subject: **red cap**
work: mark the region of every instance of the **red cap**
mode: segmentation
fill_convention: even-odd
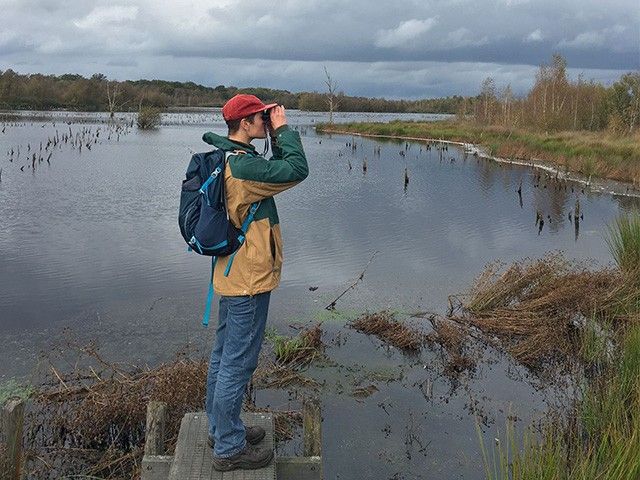
[[[274,103],[266,105],[256,96],[247,94],[238,94],[225,103],[222,109],[223,118],[227,121],[241,119],[251,115],[268,109],[278,105]]]

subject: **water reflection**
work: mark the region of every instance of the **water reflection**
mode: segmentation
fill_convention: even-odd
[[[283,290],[313,281],[336,289],[372,250],[381,249],[386,252],[379,268],[392,275],[404,302],[416,297],[437,307],[444,296],[444,287],[429,287],[426,297],[406,272],[431,278],[446,278],[450,289],[463,289],[484,263],[500,257],[506,260],[562,249],[575,256],[588,255],[608,261],[600,232],[621,211],[638,205],[637,199],[584,194],[581,187],[525,167],[491,162],[445,144],[386,140],[381,142],[358,137],[336,135],[317,137],[311,126],[316,114],[292,114],[292,123],[303,135],[313,174],[300,188],[282,195],[283,228],[288,232]],[[204,149],[198,138],[205,129],[225,131],[219,114],[201,113],[166,116],[167,124],[155,133],[128,132],[124,136],[108,130],[101,115],[71,115],[68,125],[56,116],[48,122],[24,122],[0,138],[9,158],[3,159],[3,180],[0,189],[0,254],[3,265],[0,313],[5,328],[35,328],[62,322],[96,302],[88,292],[98,292],[103,308],[123,291],[144,296],[152,285],[159,297],[176,291],[186,294],[204,269],[193,259],[186,261],[174,225],[177,179],[181,178],[188,152]],[[35,146],[38,155],[33,177],[20,170]],[[398,298],[379,282],[370,286],[381,291],[380,303]],[[163,279],[155,276],[158,271],[170,273]],[[354,120],[354,115],[343,115],[342,120]],[[46,162],[50,145],[54,155]],[[358,169],[361,175],[348,175]]]
[[[582,187],[550,178],[526,167],[491,162],[439,143],[412,143],[337,135],[318,137],[312,126],[322,115],[292,114],[292,123],[302,134],[312,173],[306,182],[278,197],[286,257],[282,283],[271,304],[271,324],[284,331],[292,321],[318,319],[320,310],[355,280],[375,251],[379,251],[362,282],[336,303],[337,310],[356,312],[383,309],[444,311],[448,295],[465,291],[486,263],[499,259],[508,262],[526,257],[539,257],[550,250],[564,250],[568,257],[611,261],[601,232],[622,211],[638,207],[638,199],[582,193]],[[209,262],[188,253],[175,225],[179,185],[191,151],[204,150],[200,137],[204,130],[225,131],[218,114],[170,115],[159,132],[106,137],[101,133],[91,150],[56,146],[50,166],[39,162],[34,176],[21,172],[15,154],[18,145],[23,153],[54,135],[59,125],[24,122],[0,137],[0,155],[14,148],[14,162],[0,156],[3,178],[0,187],[0,317],[5,347],[0,354],[4,376],[31,371],[38,353],[67,325],[90,338],[98,338],[114,359],[148,364],[164,360],[185,344],[209,347],[213,333],[199,326],[207,285]],[[506,377],[504,363],[487,364],[478,382],[455,393],[439,374],[436,356],[426,352],[419,362],[381,348],[370,338],[354,334],[346,347],[329,350],[338,367],[317,371],[337,384],[325,397],[328,457],[339,459],[347,447],[375,459],[354,467],[345,461],[332,464],[331,476],[350,471],[354,478],[370,478],[381,471],[390,476],[406,467],[376,457],[377,442],[384,444],[384,457],[404,458],[403,434],[425,438],[447,431],[449,440],[433,443],[426,460],[413,451],[409,469],[419,475],[426,463],[438,465],[433,478],[451,478],[450,472],[464,471],[469,479],[477,469],[474,426],[464,408],[490,391],[495,412],[511,401],[531,406],[531,388]],[[377,367],[400,371],[401,381],[381,388],[380,396],[361,402],[337,393],[346,375]],[[71,116],[73,137],[84,128],[103,128],[102,116]],[[387,442],[380,438],[386,423],[412,426],[409,430],[392,431]],[[325,322],[330,335],[344,335],[343,324]],[[364,446],[352,432],[366,432],[373,441]],[[372,119],[376,116],[344,116],[341,120]],[[431,382],[424,397],[425,382]]]

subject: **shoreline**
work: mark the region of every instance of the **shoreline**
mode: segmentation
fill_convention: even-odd
[[[316,127],[316,132],[322,134],[331,134],[348,135],[372,138],[444,143],[462,147],[466,153],[503,164],[517,165],[541,170],[553,175],[562,180],[575,182],[589,188],[589,193],[595,193],[634,198],[640,198],[640,189],[631,182],[627,182],[599,177],[588,177],[580,173],[560,169],[549,164],[549,162],[538,158],[533,158],[529,160],[510,159],[492,155],[482,146],[475,143],[424,137],[364,133],[338,129],[320,128]]]

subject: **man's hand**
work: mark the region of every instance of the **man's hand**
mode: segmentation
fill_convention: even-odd
[[[287,124],[287,121],[285,113],[285,108],[279,105],[270,109],[270,122],[273,132],[282,126]]]

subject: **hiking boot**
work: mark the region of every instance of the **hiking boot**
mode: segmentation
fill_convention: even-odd
[[[212,463],[215,470],[224,472],[239,469],[251,470],[266,467],[270,463],[273,458],[274,454],[272,449],[268,448],[254,446],[247,444],[243,450],[230,457],[218,457],[214,455]]]
[[[265,436],[265,431],[263,427],[257,426],[245,426],[246,435],[245,437],[248,444],[254,445],[258,444]],[[213,449],[215,444],[214,438],[208,435],[208,443],[209,447]]]

